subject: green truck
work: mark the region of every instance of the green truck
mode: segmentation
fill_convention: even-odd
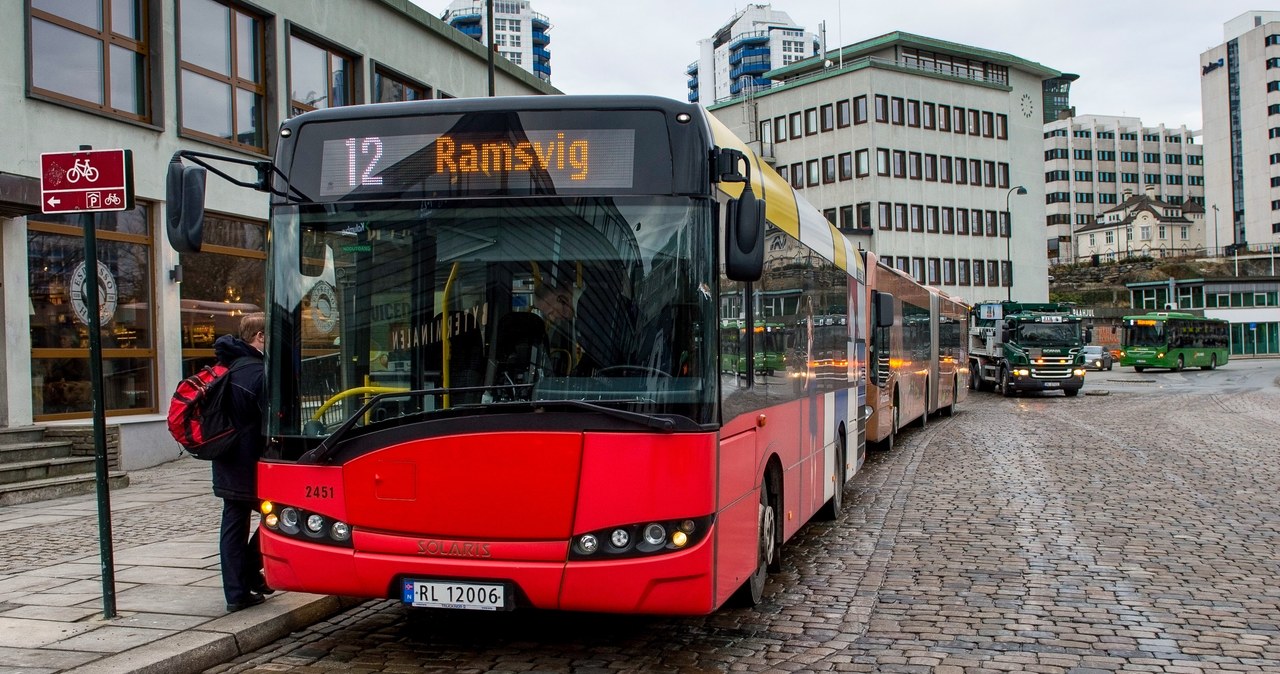
[[[983,303],[973,306],[970,311],[969,340],[969,383],[971,389],[989,391],[998,387],[1006,397],[1025,391],[1061,391],[1068,397],[1076,397],[1085,382],[1083,346],[1091,339],[1087,329],[1083,328],[1080,317],[1073,314],[1071,305],[1059,303],[1031,303],[1002,301]]]

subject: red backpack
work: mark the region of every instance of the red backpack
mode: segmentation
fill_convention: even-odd
[[[173,438],[193,457],[204,460],[216,460],[235,446],[238,441],[238,435],[233,423],[230,407],[230,373],[255,362],[253,358],[241,357],[229,367],[219,364],[206,366],[180,383],[172,396],[168,416],[168,428]]]

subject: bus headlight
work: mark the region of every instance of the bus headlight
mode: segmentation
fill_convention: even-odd
[[[351,547],[352,528],[349,524],[318,513],[306,511],[293,506],[263,502],[263,510],[262,525],[269,530],[290,538],[299,539],[314,543],[324,543],[346,547]]]
[[[579,535],[570,547],[569,560],[634,558],[674,552],[694,545],[705,538],[709,533],[714,516],[673,520],[653,521],[616,526]],[[601,545],[600,540],[607,540],[609,545]]]

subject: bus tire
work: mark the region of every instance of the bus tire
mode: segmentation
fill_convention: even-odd
[[[925,389],[926,404],[925,407],[917,421],[919,428],[924,431],[927,427],[929,413],[928,404],[928,393],[930,389],[929,384],[929,380],[926,376],[924,389]]]
[[[845,477],[846,471],[845,466],[847,449],[847,445],[844,431],[840,429],[837,433],[835,456],[835,483],[832,497],[820,508],[818,515],[819,519],[830,521],[838,519],[843,506],[843,492],[845,485]]]
[[[952,396],[949,404],[941,408],[940,412],[943,417],[953,417],[956,403],[958,399],[958,377],[953,377]]]
[[[1176,363],[1173,369],[1176,372],[1181,372],[1184,368],[1184,359],[1182,355],[1179,355]]]
[[[1205,366],[1201,366],[1201,370],[1215,370],[1217,366],[1216,354],[1212,354],[1211,359],[1209,365]]]
[[[1136,366],[1135,364],[1134,368],[1135,372],[1140,373],[1144,372],[1146,368],[1143,366]]]
[[[736,598],[739,605],[747,607],[760,605],[770,571],[781,567],[778,537],[777,504],[777,496],[774,485],[773,470],[764,475],[760,489],[760,497],[758,522],[757,567],[738,591]]]

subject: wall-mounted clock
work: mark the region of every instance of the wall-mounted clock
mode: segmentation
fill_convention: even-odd
[[[1031,118],[1034,113],[1034,101],[1029,93],[1024,93],[1021,98],[1021,102],[1020,104],[1023,115],[1027,118]]]

